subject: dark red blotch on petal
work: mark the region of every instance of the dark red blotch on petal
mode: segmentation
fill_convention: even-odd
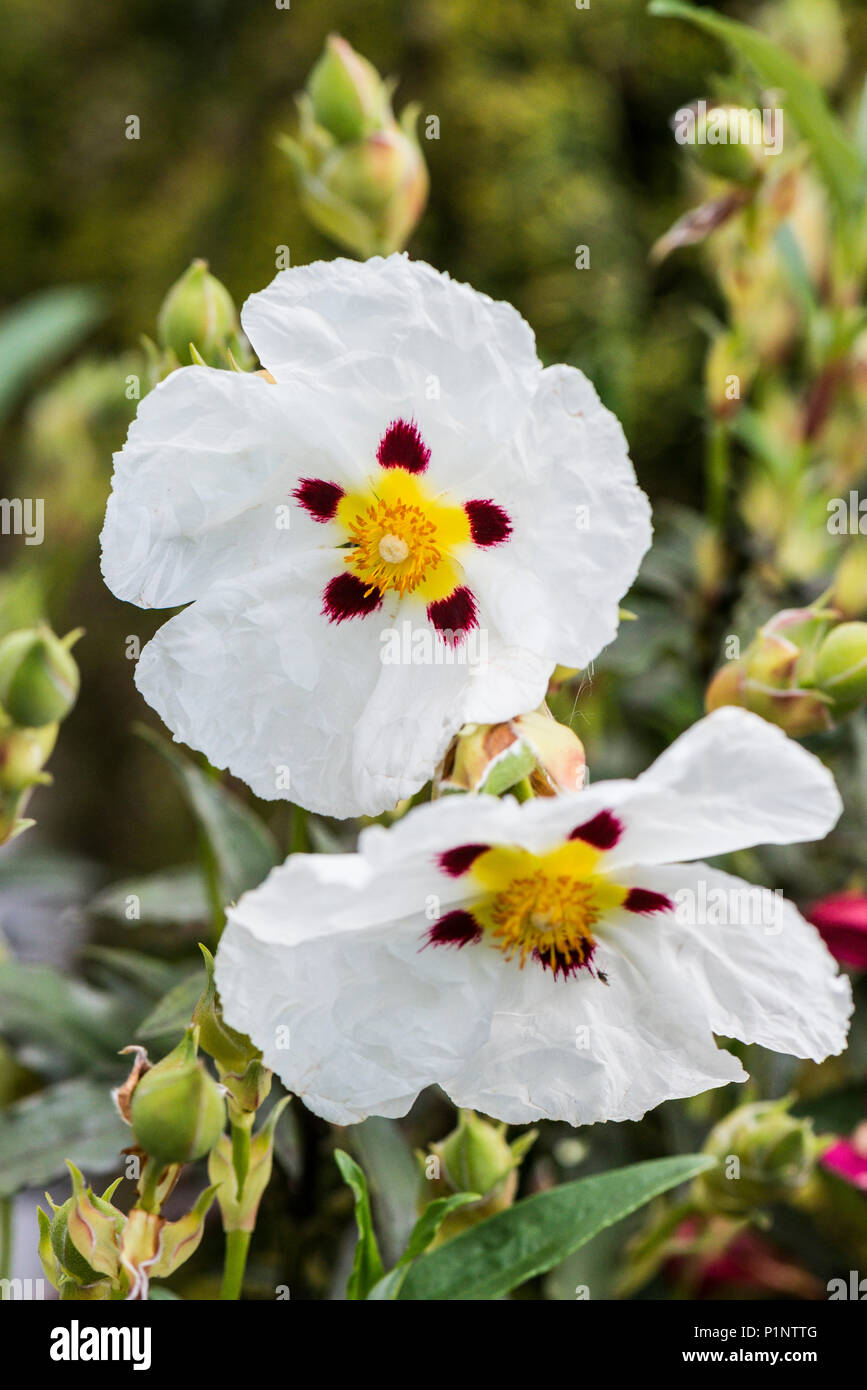
[[[456,909],[447,913],[432,926],[428,933],[428,944],[463,947],[468,944],[481,940],[483,934],[482,929],[471,913],[462,909]]]
[[[465,509],[470,525],[472,539],[479,546],[492,546],[500,544],[509,538],[512,532],[512,524],[505,510],[488,498],[487,500],[472,500],[465,503]]]
[[[569,836],[570,840],[579,839],[600,850],[609,850],[617,844],[623,832],[623,823],[609,810],[602,810],[595,816],[572,831]]]
[[[382,467],[400,467],[411,473],[419,473],[425,470],[430,458],[430,450],[426,445],[415,422],[398,419],[390,424],[379,445],[376,458]]]
[[[469,869],[478,857],[490,848],[487,844],[473,843],[459,846],[441,853],[438,858],[438,862],[441,869],[452,877],[459,877]]]
[[[580,954],[573,954],[568,951],[555,951],[553,967],[551,961],[551,951],[542,952],[537,949],[532,952],[532,956],[546,969],[552,970],[555,980],[560,974],[565,979],[575,975],[582,969],[587,969],[591,975],[596,974],[592,962],[597,943],[584,939],[581,944],[584,952],[583,958]]]
[[[329,481],[313,478],[302,478],[291,494],[299,503],[316,521],[325,522],[333,518],[344,491],[339,485]]]
[[[427,608],[427,615],[439,634],[450,645],[457,646],[461,644],[467,631],[478,626],[478,619],[476,603],[473,595],[469,589],[463,586],[456,589],[447,598],[431,603]]]
[[[375,588],[371,590],[356,576],[347,572],[330,580],[324,592],[322,613],[332,622],[340,622],[353,617],[364,616],[376,610],[382,604],[382,594]]]
[[[672,910],[674,905],[671,899],[665,894],[652,890],[636,887],[632,887],[629,891],[622,905],[627,910],[635,913],[646,914]]]

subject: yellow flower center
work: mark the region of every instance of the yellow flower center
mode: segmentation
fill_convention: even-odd
[[[538,873],[529,877],[513,879],[506,889],[494,896],[488,908],[490,935],[509,960],[519,954],[521,968],[531,951],[548,958],[553,969],[558,957],[569,957],[578,963],[587,959],[595,943],[592,929],[602,914],[592,883],[577,880],[565,874],[550,878]]]
[[[522,969],[529,954],[537,955],[556,970],[558,962],[576,968],[589,961],[596,944],[594,928],[604,915],[623,903],[629,891],[598,871],[604,852],[580,841],[570,841],[553,850],[537,855],[518,847],[495,847],[479,856],[469,873],[484,895],[471,909],[490,943],[503,951],[508,960],[517,957]]]
[[[335,519],[344,527],[347,539],[345,562],[370,591],[395,591],[401,596],[416,593],[428,603],[447,597],[461,582],[460,567],[451,554],[455,548],[471,540],[470,522],[463,508],[442,495],[434,496],[416,476],[396,467],[378,475],[367,492],[348,493],[339,500]]]

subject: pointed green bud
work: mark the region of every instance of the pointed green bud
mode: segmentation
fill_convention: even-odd
[[[433,1244],[439,1245],[459,1232],[512,1205],[517,1191],[519,1165],[537,1137],[537,1130],[527,1131],[510,1144],[505,1137],[505,1124],[493,1124],[470,1111],[461,1111],[457,1128],[438,1144],[431,1144],[429,1155],[419,1155],[423,1178],[420,1191],[420,1209],[424,1210],[431,1200],[457,1193],[474,1192],[481,1194],[480,1200],[463,1206],[447,1216]]]
[[[248,1038],[230,1027],[224,1021],[216,988],[214,973],[214,958],[208,949],[200,943],[199,947],[203,955],[206,972],[206,983],[204,991],[192,1014],[192,1023],[199,1027],[199,1047],[214,1059],[221,1073],[228,1072],[238,1076],[244,1075],[250,1063],[261,1059],[261,1053]]]
[[[359,140],[382,124],[388,109],[388,97],[386,87],[373,65],[340,36],[332,34],[327,40],[324,52],[312,70],[307,85],[314,120],[339,142],[344,143]]]
[[[77,697],[80,681],[78,669],[70,649],[81,634],[81,630],[70,633],[64,640],[58,639],[45,625],[35,628],[10,633],[0,641],[0,706],[15,724],[23,728],[40,728],[63,720],[71,710]]]
[[[206,261],[197,258],[169,290],[159,312],[157,323],[159,341],[164,348],[173,352],[181,364],[200,362],[213,365],[224,365],[228,348],[236,344],[240,330],[239,318],[233,299],[223,284],[210,273]]]
[[[845,622],[833,629],[824,640],[817,654],[813,677],[816,685],[823,694],[831,698],[834,717],[842,717],[851,713],[867,701],[867,622]]]
[[[198,1029],[190,1028],[177,1048],[143,1075],[133,1091],[130,1107],[131,1124],[137,1145],[153,1158],[164,1164],[192,1162],[208,1153],[220,1137],[226,1121],[225,1104],[221,1090],[196,1056]]]
[[[119,1273],[119,1252],[118,1239],[125,1220],[123,1214],[112,1206],[110,1202],[94,1195],[90,1188],[86,1187],[81,1173],[71,1162],[67,1161],[73,1184],[73,1194],[67,1217],[67,1233],[77,1250],[91,1268],[112,1279],[116,1279]]]
[[[689,143],[690,152],[704,171],[725,181],[749,186],[756,183],[763,173],[768,172],[772,162],[765,154],[765,137],[762,124],[749,109],[730,104],[702,102],[691,108],[694,114],[694,137]],[[776,120],[774,116],[774,123],[768,133],[770,139],[774,137]],[[778,136],[782,140],[782,126]]]
[[[717,1159],[717,1166],[696,1179],[695,1193],[703,1205],[718,1212],[745,1213],[763,1205],[797,1200],[805,1196],[815,1172],[817,1161],[827,1144],[815,1135],[811,1121],[795,1118],[788,1113],[792,1101],[790,1096],[781,1101],[746,1104],[729,1113],[710,1133],[703,1150]]]

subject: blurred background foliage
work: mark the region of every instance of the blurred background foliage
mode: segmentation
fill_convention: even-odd
[[[566,0],[435,0],[296,0],[291,9],[203,0],[92,1],[86,12],[44,0],[7,0],[0,75],[6,118],[0,131],[0,305],[0,363],[14,359],[0,410],[4,494],[46,498],[46,544],[29,548],[20,536],[0,537],[0,632],[46,618],[57,632],[86,627],[76,651],[83,688],[50,764],[55,786],[33,797],[38,824],[0,863],[0,926],[17,961],[50,961],[79,971],[66,994],[54,975],[33,984],[32,1009],[55,1014],[35,1040],[23,1022],[29,978],[6,983],[4,1033],[27,1044],[1,1074],[5,1099],[56,1081],[58,1115],[91,1109],[116,1073],[115,1050],[175,984],[181,1006],[137,1033],[170,1044],[192,996],[182,993],[210,907],[190,865],[202,831],[158,755],[130,730],[137,719],[158,726],[133,688],[129,638],[145,643],[164,619],[116,602],[99,578],[98,541],[112,461],[136,407],[127,383],[149,373],[142,335],[154,336],[160,301],[193,258],[204,257],[238,302],[271,280],[281,246],[295,265],[336,253],[305,217],[278,137],[298,125],[294,101],[331,30],[341,33],[383,72],[398,75],[397,106],[416,100],[432,191],[410,253],[517,306],[536,331],[541,358],[580,365],[624,424],[640,480],[654,503],[658,538],[629,606],[638,616],[590,672],[555,692],[552,706],[584,738],[593,777],[634,774],[702,712],[705,687],[730,632],[747,641],[775,609],[812,602],[828,584],[841,555],[826,531],[825,497],[864,480],[864,373],[853,370],[816,428],[801,423],[829,361],[812,351],[814,332],[835,307],[831,217],[821,184],[789,127],[784,170],[706,242],[653,262],[650,249],[688,208],[720,194],[720,184],[696,168],[671,134],[672,113],[704,94],[755,105],[761,89],[699,28],[648,16],[642,0],[607,0],[579,10]],[[269,1293],[289,1263],[308,1292],[321,1297],[347,1262],[348,1194],[314,1162],[328,1129],[309,1117],[277,1127],[282,1189],[268,1197],[273,1240],[254,1253],[250,1277]],[[844,886],[863,886],[867,791],[864,715],[810,742],[831,760],[847,800],[846,818],[826,848],[735,855],[730,866],[746,877],[781,885],[802,904]],[[773,0],[765,6],[711,5],[764,31],[805,64],[852,131],[867,63],[867,27],[859,0]],[[632,1159],[688,1151],[732,1100],[723,1093],[662,1108],[638,1127],[604,1126],[590,1144],[553,1128],[532,1161],[536,1187]],[[354,1141],[383,1203],[412,1186],[407,1156],[390,1129],[371,1121]],[[548,1296],[569,1298],[579,1277],[613,1291],[621,1236],[604,1235],[549,1280]],[[224,780],[267,825],[266,860],[287,853],[293,832],[289,807],[255,803],[245,788]],[[795,1082],[794,1063],[765,1056],[753,1061],[754,1095],[778,1095]],[[406,1132],[419,1145],[446,1129],[451,1111],[436,1095],[422,1100]],[[117,1145],[116,1126],[100,1112],[71,1155],[86,1166]],[[144,922],[124,921],[128,883],[169,865],[178,876],[156,882]],[[862,1027],[845,1062],[830,1063],[830,1081],[851,1088],[867,1063]],[[718,393],[725,368],[738,371],[751,388],[750,410],[728,410]],[[321,849],[346,843],[347,828],[313,824]],[[810,1256],[820,1273],[834,1262],[818,1234]],[[863,262],[845,281],[863,307]],[[795,259],[774,238],[782,222],[793,230]],[[798,1074],[805,1095],[827,1086],[806,1068]],[[427,116],[438,117],[439,138],[424,139]],[[577,247],[589,247],[590,268],[576,269]],[[140,139],[125,138],[129,115],[139,119]],[[33,1175],[27,1153],[12,1187]],[[847,1121],[865,1109],[856,1089]]]

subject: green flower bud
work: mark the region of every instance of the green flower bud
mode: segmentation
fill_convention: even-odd
[[[53,750],[59,727],[56,723],[37,728],[0,727],[0,792],[19,793],[41,781],[51,781],[41,770]]]
[[[37,628],[12,632],[0,641],[0,706],[15,724],[24,728],[38,728],[56,723],[66,717],[75,703],[80,681],[78,669],[69,649],[81,635],[81,629],[71,633],[64,639],[58,639],[45,625]]]
[[[240,326],[238,314],[233,299],[223,284],[210,273],[206,260],[196,259],[169,290],[160,309],[157,322],[159,340],[162,346],[175,354],[179,363],[189,364],[196,359],[190,350],[192,344],[202,359],[210,365],[224,365],[228,359],[228,352],[237,342]]]
[[[373,65],[340,36],[332,34],[327,40],[325,50],[311,72],[307,86],[315,122],[341,143],[360,140],[384,121],[389,109],[387,89]]]
[[[701,168],[713,176],[730,182],[747,185],[755,184],[770,162],[764,151],[761,126],[756,127],[749,110],[734,105],[718,103],[708,106],[703,102],[694,107],[695,117],[694,142],[690,142],[689,148]]]
[[[419,1203],[422,1209],[433,1199],[461,1192],[480,1193],[480,1200],[464,1206],[447,1216],[433,1245],[440,1244],[463,1230],[512,1205],[516,1196],[519,1165],[537,1137],[537,1131],[527,1131],[510,1144],[505,1137],[505,1124],[494,1125],[470,1111],[461,1111],[457,1128],[438,1144],[431,1144],[429,1155],[419,1155],[423,1177]]]
[[[833,602],[844,618],[853,619],[867,616],[867,547],[860,545],[853,545],[846,552],[838,568],[833,588]]]
[[[813,677],[818,688],[833,701],[833,714],[839,718],[850,713],[867,701],[867,622],[845,622],[833,629],[824,640],[817,654]]]
[[[196,1057],[197,1028],[190,1028],[177,1048],[142,1076],[133,1090],[130,1108],[131,1124],[137,1145],[153,1158],[164,1164],[177,1164],[195,1161],[209,1152],[222,1134],[226,1119],[225,1103],[220,1088]]]
[[[743,1213],[765,1204],[793,1201],[804,1197],[814,1175],[817,1160],[827,1144],[813,1133],[811,1121],[798,1119],[788,1113],[791,1097],[781,1101],[746,1104],[729,1113],[711,1132],[704,1145],[704,1151],[718,1160],[717,1166],[696,1179],[695,1190],[698,1200],[706,1207],[719,1212]]]
[[[415,131],[418,109],[409,105],[397,121],[390,105],[390,84],[384,83],[370,63],[337,36],[332,36],[310,77],[307,91],[298,98],[300,119],[297,138],[282,137],[279,144],[291,161],[306,214],[319,229],[363,258],[402,249],[421,215],[428,193],[428,175]]]

